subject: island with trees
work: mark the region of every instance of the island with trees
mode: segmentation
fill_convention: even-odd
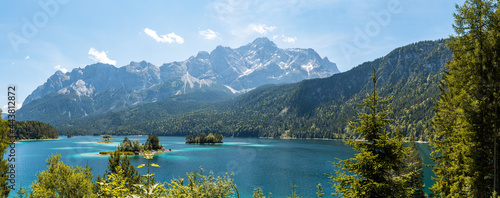
[[[103,141],[99,141],[96,143],[112,143],[112,141],[110,141],[111,137],[110,135],[104,135],[99,139],[104,139]]]
[[[196,134],[186,136],[186,144],[212,144],[223,143],[222,140],[223,140],[223,136],[220,134],[214,133],[216,134],[209,133],[208,137],[205,133],[201,133],[197,136]]]
[[[167,151],[164,147],[165,146],[161,145],[159,139],[157,135],[150,135],[144,144],[141,144],[139,140],[130,141],[126,136],[123,141],[117,146],[115,151],[100,151],[99,154],[104,155],[112,155],[116,152],[118,152],[122,155],[143,155],[147,153],[148,154],[155,154],[162,153]],[[168,151],[171,151],[170,148]]]
[[[59,134],[57,130],[53,127],[51,125],[36,121],[16,121],[15,130],[16,140],[42,140],[57,139],[59,138]]]

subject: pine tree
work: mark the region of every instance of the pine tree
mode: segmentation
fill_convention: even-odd
[[[8,187],[9,183],[8,181],[9,177],[10,176],[6,173],[9,171],[9,166],[10,166],[7,160],[4,156],[6,152],[6,150],[11,142],[11,141],[8,134],[9,132],[9,121],[3,120],[2,120],[0,116],[0,173],[0,196],[3,197],[7,197],[9,194],[11,189]],[[0,111],[0,115],[1,115],[2,111],[1,109]]]
[[[405,163],[408,164],[408,173],[412,172],[416,174],[412,177],[411,176],[409,184],[412,188],[416,189],[415,190],[412,197],[419,198],[424,198],[425,196],[425,185],[423,181],[423,177],[424,177],[422,169],[423,167],[423,160],[420,156],[419,151],[413,136],[411,136],[409,142],[409,154],[405,159]]]
[[[447,44],[453,55],[453,60],[447,63],[440,86],[441,92],[440,100],[436,104],[431,143],[433,151],[432,158],[436,163],[433,170],[437,177],[431,190],[439,196],[464,197],[489,197],[494,190],[498,191],[498,145],[498,131],[499,113],[498,102],[500,98],[499,88],[500,82],[500,26],[499,2],[490,0],[468,0],[461,6],[457,6],[457,11],[454,15],[455,19],[454,29],[457,35],[451,37]]]
[[[409,185],[411,178],[417,176],[417,171],[409,171],[408,165],[404,160],[409,150],[404,144],[401,133],[393,133],[386,131],[388,125],[391,120],[387,118],[388,114],[388,99],[380,97],[376,85],[375,68],[372,76],[373,86],[373,91],[364,102],[364,106],[368,113],[362,112],[359,113],[358,122],[350,122],[349,125],[353,130],[361,135],[365,139],[360,141],[349,139],[343,141],[352,147],[357,153],[354,158],[342,160],[333,163],[337,170],[335,175],[330,175],[335,191],[335,195],[343,197],[382,197],[386,198],[391,197],[411,197],[417,189]]]
[[[111,178],[108,177],[113,174],[120,174],[116,176],[123,178],[125,183],[125,187],[129,189],[133,192],[134,192],[134,184],[140,184],[142,181],[142,177],[139,173],[130,162],[127,156],[123,157],[120,157],[120,153],[116,151],[114,154],[109,156],[108,161],[108,168],[102,178],[99,175],[96,181],[101,181],[101,179],[103,179],[107,181]],[[99,188],[99,185],[97,185],[96,188]]]

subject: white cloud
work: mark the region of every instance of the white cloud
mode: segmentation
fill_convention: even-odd
[[[210,40],[214,39],[218,37],[218,33],[210,29],[205,30],[199,31],[199,34],[203,36],[205,39]]]
[[[295,37],[287,37],[283,35],[282,38],[283,36],[283,42],[289,43],[293,43],[298,39]]]
[[[68,72],[68,69],[61,67],[61,65],[57,65],[53,68],[60,71],[64,73]]]
[[[2,109],[2,113],[7,114],[8,114],[8,109],[9,111],[8,105],[3,105],[1,109]],[[22,103],[21,103],[17,101],[16,100],[15,109],[18,110],[22,107]]]
[[[184,43],[184,39],[181,37],[172,32],[172,33],[165,35],[158,35],[155,31],[145,27],[144,32],[155,40],[155,41],[165,43],[171,43],[175,42],[179,44],[183,44]]]
[[[102,51],[100,52],[93,48],[90,48],[88,55],[92,55],[88,58],[92,58],[90,59],[103,63],[112,65],[116,65],[116,60],[110,60],[107,56],[106,52]]]
[[[277,28],[274,26],[268,26],[265,24],[250,24],[249,27],[251,30],[256,32],[260,34],[267,34],[267,32],[272,32]]]
[[[27,60],[31,57],[27,56],[26,55],[25,60]]]

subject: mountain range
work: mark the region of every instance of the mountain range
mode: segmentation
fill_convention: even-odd
[[[335,74],[329,77],[305,80],[295,83],[262,86],[235,97],[220,98],[218,92],[195,92],[166,98],[153,103],[140,104],[130,108],[67,121],[52,122],[60,132],[86,135],[105,133],[119,135],[144,134],[173,135],[184,135],[205,132],[217,132],[226,136],[288,138],[334,138],[359,135],[352,132],[347,125],[348,121],[355,121],[358,113],[364,109],[359,105],[372,89],[371,74],[375,72],[378,79],[377,86],[382,97],[390,97],[389,118],[393,119],[388,130],[400,130],[406,136],[412,136],[419,140],[428,140],[434,102],[440,97],[439,82],[447,61],[451,60],[451,53],[442,39],[435,41],[424,41],[397,48],[385,56],[362,64],[342,73]]]
[[[163,64],[159,67],[145,61],[139,62],[132,62],[128,65],[118,68],[111,65],[100,63],[74,69],[70,72],[65,73],[58,71],[43,84],[33,91],[25,100],[21,109],[17,111],[16,118],[20,120],[35,120],[50,123],[79,119],[108,112],[124,110],[138,105],[156,102],[170,97],[210,92],[208,100],[226,99],[267,84],[295,83],[305,79],[324,78],[339,73],[338,67],[326,58],[322,58],[312,49],[280,49],[273,42],[266,38],[257,38],[253,42],[235,49],[228,47],[218,46],[210,53],[202,51],[184,61]],[[207,100],[202,94],[198,94],[200,100]]]

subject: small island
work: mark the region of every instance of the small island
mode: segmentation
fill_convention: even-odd
[[[67,134],[67,138],[72,138],[75,137],[71,134]]]
[[[112,141],[108,140],[112,138],[111,137],[110,135],[104,135],[99,139],[105,139],[103,141],[99,141],[96,143],[112,143]]]
[[[115,151],[100,151],[99,154],[104,155],[112,155],[116,152],[119,152],[121,156],[122,155],[143,155],[147,153],[148,154],[156,154],[160,153],[167,152],[163,145],[160,144],[159,139],[157,135],[150,135],[144,144],[141,144],[139,140],[130,141],[126,136],[123,141],[117,146]],[[169,148],[168,151],[172,151]]]
[[[208,137],[205,133],[200,133],[198,137],[196,134],[186,136],[186,144],[216,144],[223,143],[222,140],[223,140],[223,136],[220,134],[214,133],[216,134],[209,133]]]

